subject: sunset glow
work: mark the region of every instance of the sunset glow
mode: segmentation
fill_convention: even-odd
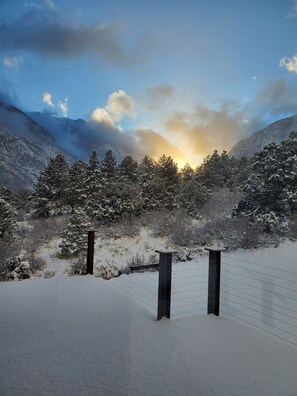
[[[127,2],[79,0],[25,2],[2,0],[0,6],[0,60],[0,101],[5,100],[27,111],[37,111],[56,116],[95,122],[98,132],[86,137],[86,141],[92,141],[99,150],[110,148],[117,152],[134,156],[139,160],[146,154],[156,159],[163,154],[172,156],[181,168],[188,162],[195,168],[213,149],[228,150],[241,139],[262,128],[269,123],[297,112],[296,54],[297,50],[295,41],[297,18],[296,8],[291,0],[270,2],[268,19],[266,2],[236,2],[229,0],[222,2],[164,0],[160,2],[154,1],[131,0]],[[60,140],[66,139],[61,133]]]

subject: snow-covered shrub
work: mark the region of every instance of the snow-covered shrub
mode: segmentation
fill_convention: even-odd
[[[285,216],[279,214],[272,211],[266,213],[260,214],[256,216],[256,221],[263,226],[265,232],[275,234],[282,235],[288,232],[288,222]]]
[[[109,265],[101,265],[101,266],[97,268],[97,276],[105,280],[109,280],[120,275],[119,273],[119,269],[113,265],[107,264]]]
[[[42,257],[31,254],[28,258],[28,263],[29,261],[30,268],[33,273],[37,271],[39,271],[45,268],[47,264],[46,262]]]
[[[124,237],[134,237],[140,234],[140,224],[138,218],[131,214],[124,214],[117,223],[106,226],[100,228],[100,232],[103,238],[112,238],[116,239]]]
[[[223,189],[216,190],[211,193],[206,202],[202,207],[200,211],[201,216],[208,221],[222,218],[226,218],[230,216],[232,212],[232,210],[243,196],[242,192],[238,190],[231,191],[226,188],[221,188]]]
[[[129,268],[136,266],[141,266],[146,265],[146,261],[144,256],[137,253],[133,256],[129,259],[128,258],[127,264]]]
[[[167,236],[170,232],[174,223],[174,218],[173,213],[165,209],[161,209],[163,210],[158,210],[145,213],[141,218],[142,224],[148,227],[154,237],[160,237]]]
[[[31,252],[37,252],[41,245],[50,241],[54,238],[60,235],[61,232],[65,229],[69,219],[67,216],[59,216],[56,217],[32,219],[28,221],[28,225],[26,234],[22,240],[23,247],[26,251]]]
[[[86,252],[87,248],[88,238],[88,232],[91,228],[91,225],[88,220],[87,216],[84,211],[78,209],[74,214],[70,216],[68,225],[66,229],[61,233],[62,239],[60,244],[61,252],[62,256],[66,257],[77,256],[82,252]]]
[[[69,275],[86,275],[87,271],[86,270],[87,267],[86,262],[86,257],[81,255],[79,256],[71,262],[69,272],[68,270]]]
[[[237,248],[247,249],[256,248],[264,243],[263,234],[263,228],[260,223],[252,222],[248,219],[243,217],[244,218],[238,218],[220,219],[216,221],[211,221],[206,223],[201,227],[194,229],[194,240],[197,245],[201,245],[203,246],[210,245],[219,240],[223,246],[229,250],[239,249]]]
[[[292,215],[288,222],[288,234],[289,238],[293,239],[293,240],[297,239],[297,215],[294,215],[293,217]]]
[[[18,255],[14,257],[7,262],[4,276],[4,280],[18,280],[31,278],[30,277],[33,271],[32,270],[29,263],[26,259],[26,252],[22,251]]]

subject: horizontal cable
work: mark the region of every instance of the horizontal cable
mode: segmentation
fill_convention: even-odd
[[[185,315],[191,313],[197,313],[197,314],[201,312],[202,314],[202,312],[205,313],[206,311],[206,309],[201,309],[197,310],[193,310],[189,311],[183,313],[170,315],[171,317],[171,319],[177,319],[181,317],[179,316]]]
[[[152,279],[146,276],[147,275],[142,275],[142,277],[155,284],[156,285],[158,285],[158,279]]]
[[[179,272],[185,272],[194,271],[192,272],[197,271],[208,271],[208,266],[204,268],[194,268],[180,269],[172,268],[172,271],[176,273]]]
[[[250,307],[244,304],[238,302],[231,299],[229,300],[234,303],[242,306],[253,311],[260,313],[260,314],[265,316],[270,317],[273,319],[296,328],[297,330],[297,325],[291,324],[285,321],[278,319],[271,315],[267,314],[266,314],[262,311],[260,311],[256,309]],[[296,321],[297,321],[297,317],[295,317],[276,311],[274,311],[282,315],[290,318]],[[232,309],[232,307],[228,307],[231,309]],[[266,309],[270,309],[270,310],[272,309],[268,308]]]
[[[129,280],[129,283],[131,283],[137,287],[139,287],[143,290],[152,295],[155,295],[156,291],[155,291],[151,289],[147,289],[147,288],[143,286],[143,282],[137,282],[136,280],[136,282],[132,280]]]
[[[183,291],[179,291],[173,292],[172,290],[171,295],[180,294],[188,293],[198,291],[202,289],[192,289],[190,290]]]
[[[291,291],[296,292],[297,292],[297,287],[296,289],[288,288],[284,286],[283,286],[270,282],[259,279],[245,275],[231,271],[227,270],[224,270],[224,272],[229,273],[229,274],[241,277],[248,279],[250,279],[254,281],[259,281],[257,282],[265,283],[271,285],[275,287],[279,287],[284,288]],[[270,275],[271,278],[275,278],[274,276]],[[297,285],[297,282],[293,281],[296,285]],[[231,280],[231,278],[227,278],[229,279]],[[228,277],[224,277],[226,278]],[[285,281],[287,281],[286,279]]]
[[[231,257],[226,255],[227,254],[222,254],[222,256],[228,259],[229,259],[246,263],[254,265],[268,268],[281,271],[284,272],[286,272],[297,275],[297,272],[292,271],[283,269],[280,269],[275,267],[269,266],[265,264],[261,264],[252,262],[251,261],[243,260],[235,256]]]
[[[196,296],[198,295],[188,297],[184,297],[173,299],[171,299],[172,302],[177,301],[185,300],[189,300],[195,298],[204,296],[204,295],[208,293],[203,293],[203,294]]]
[[[198,306],[204,304],[202,305],[206,304],[207,306],[207,301],[203,302],[201,302],[193,304],[188,304],[180,306],[172,305],[171,306],[172,310],[174,307],[175,309],[178,308],[185,308],[193,306]]]
[[[189,275],[185,276],[173,276],[172,279],[184,279],[191,278],[191,279],[195,277],[199,278],[204,277],[208,277],[208,275],[198,275],[190,276],[192,275]]]
[[[269,291],[271,290],[264,289],[260,287],[256,286],[246,283],[239,281],[236,279],[230,278],[223,276],[221,276],[221,279],[229,280],[244,284],[250,287],[256,288],[260,290],[264,290]],[[262,283],[265,283],[273,286],[276,288],[280,288],[297,293],[297,290],[289,288],[283,287],[285,286],[276,285],[272,283],[262,281],[251,278],[250,279],[258,281]],[[274,293],[284,297],[289,298],[289,297],[276,293]],[[247,276],[246,278],[248,278]],[[297,299],[296,300],[297,302]]]
[[[278,305],[271,301],[262,299],[261,297],[258,297],[246,292],[242,291],[238,289],[233,288],[229,287],[232,289],[236,291],[238,291],[261,301],[262,302],[268,303],[272,305],[273,305],[273,309],[275,309],[275,307],[281,308],[292,312],[297,314],[297,311],[294,310],[285,306]],[[243,299],[252,303],[261,305],[263,306],[262,304],[254,302],[241,296],[236,295],[238,294],[230,293],[230,292],[226,290],[226,291],[221,289],[221,292],[235,296],[235,297]],[[278,312],[280,311],[276,311],[274,312]],[[267,308],[269,308],[268,306]]]
[[[207,282],[203,281],[199,282],[195,282],[185,283],[184,282],[180,284],[175,284],[173,281],[172,284],[174,286],[183,286],[194,285],[207,284]]]
[[[118,285],[115,287],[121,290],[130,297],[132,298],[136,298],[144,304],[151,309],[156,310],[157,307],[150,304],[145,301],[141,298],[139,298],[143,296],[136,292],[137,296],[131,294],[131,290],[127,290],[123,288]]]
[[[227,316],[227,317],[230,316],[235,318],[238,320],[248,324],[249,325],[254,327],[264,332],[266,332],[274,336],[275,337],[277,337],[295,346],[297,346],[297,343],[290,341],[285,338],[278,335],[269,331],[270,330],[263,329],[263,328],[252,323],[237,316],[224,311],[225,310],[221,310],[221,313]]]
[[[222,303],[221,304],[221,305],[229,309],[234,310],[239,312],[243,315],[247,316],[255,320],[260,321],[260,319],[256,318],[250,314],[244,313],[236,308],[230,307]],[[296,337],[297,340],[297,335],[289,332],[288,331],[278,327],[274,325],[273,328],[277,329],[290,335]],[[268,316],[270,315],[267,315],[263,314],[263,315]],[[265,324],[267,323],[263,322],[261,322]]]
[[[295,283],[297,283],[297,279],[295,280],[285,278],[270,274],[269,274],[259,271],[244,267],[237,266],[233,264],[228,263],[224,263],[224,265],[227,265],[235,268],[244,270],[261,274],[267,276],[273,277],[274,278],[283,280]],[[296,274],[297,276],[297,273]]]

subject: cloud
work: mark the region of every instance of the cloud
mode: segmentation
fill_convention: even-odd
[[[134,100],[129,96],[122,90],[117,91],[119,92],[115,92],[110,95],[107,102],[106,109],[112,116],[115,121],[119,121],[125,117],[126,116],[133,118],[135,117],[134,106]]]
[[[90,120],[97,123],[101,123],[111,127],[115,127],[115,124],[113,119],[107,111],[103,108],[97,108],[91,113],[90,118]]]
[[[19,107],[22,107],[20,100],[17,94],[16,93],[14,85],[3,75],[0,75],[0,103],[2,103],[12,105]]]
[[[215,110],[202,106],[196,106],[194,112],[188,113],[185,112],[181,113],[177,112],[173,113],[166,123],[166,130],[171,134],[172,138],[180,141],[179,147],[190,155],[199,155],[205,156],[211,153],[215,149],[221,150],[231,148],[238,140],[240,136],[243,137],[246,127],[244,121],[244,111],[236,110],[231,109],[227,103],[223,102],[219,110]]]
[[[257,91],[254,100],[252,104],[252,109],[253,113],[258,115],[258,117],[267,118],[280,118],[289,114],[297,114],[297,85],[290,83],[284,78],[279,78],[278,80],[272,81],[268,83]]]
[[[16,68],[21,64],[23,63],[23,57],[19,56],[12,57],[10,56],[4,56],[3,59],[3,64],[8,67],[11,68]]]
[[[173,99],[175,94],[175,90],[173,86],[169,85],[159,85],[146,89],[146,90],[142,99],[141,97],[141,101],[145,106],[148,110],[153,111],[157,109],[165,106]]]
[[[55,106],[52,101],[52,95],[50,93],[46,92],[44,92],[42,96],[43,101],[46,105],[51,107],[55,107]]]
[[[65,102],[60,101],[58,102],[58,106],[59,108],[62,112],[65,117],[68,117],[68,102],[69,98],[65,98],[64,101]]]
[[[297,0],[291,0],[292,5],[292,9],[289,12],[287,16],[287,18],[295,18],[297,15]]]
[[[56,3],[52,0],[44,0],[45,5],[50,9],[53,10],[56,8]]]
[[[16,21],[7,21],[0,23],[0,50],[23,50],[38,54],[44,57],[75,58],[85,55],[92,55],[108,62],[125,67],[130,66],[137,58],[126,51],[120,43],[119,34],[119,27],[115,24],[104,23],[90,26],[76,25],[75,24],[69,25],[60,22],[56,14],[52,10],[46,12],[32,8],[30,11],[23,15]]]
[[[186,160],[184,153],[176,146],[170,142],[164,137],[160,134],[150,129],[143,126],[135,130],[134,134],[136,137],[138,145],[140,151],[144,155],[148,155],[156,159],[164,154],[169,155],[174,158],[172,159],[179,160]]]
[[[290,72],[292,72],[297,73],[297,54],[292,57],[293,58],[283,57],[280,61],[280,67],[284,67]]]

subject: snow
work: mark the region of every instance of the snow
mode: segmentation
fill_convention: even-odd
[[[57,395],[61,396],[140,395],[156,396],[163,395],[204,395],[227,396],[292,395],[297,394],[296,370],[297,364],[297,349],[278,342],[272,338],[232,320],[207,315],[175,320],[164,319],[157,322],[154,315],[140,306],[131,298],[117,290],[112,282],[89,276],[75,277],[57,277],[50,279],[36,279],[19,282],[0,283],[0,322],[0,358],[2,363],[0,373],[0,396],[40,396]]]

